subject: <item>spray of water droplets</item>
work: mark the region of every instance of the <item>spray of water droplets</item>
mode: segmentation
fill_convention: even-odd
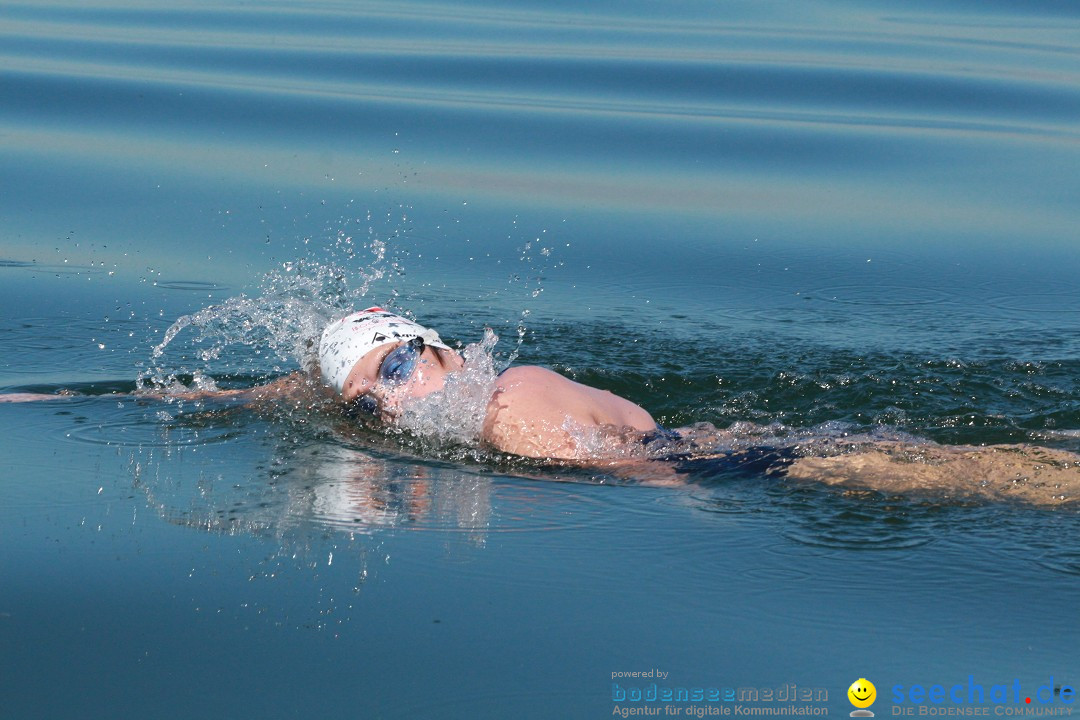
[[[166,390],[177,387],[177,376],[190,374],[204,379],[202,387],[190,389],[212,389],[211,375],[223,373],[241,376],[263,376],[281,372],[284,368],[297,366],[310,371],[316,362],[318,336],[325,324],[365,294],[368,282],[365,276],[360,287],[350,288],[346,272],[336,266],[299,261],[284,263],[282,268],[264,276],[259,296],[241,295],[178,318],[151,353],[152,366],[139,377],[140,386]]]
[[[401,413],[397,420],[397,428],[444,447],[475,445],[481,437],[489,402],[494,391],[496,378],[501,368],[495,364],[493,350],[499,339],[492,330],[486,329],[483,339],[478,343],[467,346],[462,352],[464,364],[461,370],[447,375],[443,390],[421,397],[409,399],[402,404]]]

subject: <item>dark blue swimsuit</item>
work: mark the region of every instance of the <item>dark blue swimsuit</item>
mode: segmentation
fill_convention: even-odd
[[[800,457],[793,448],[779,446],[764,445],[730,450],[705,457],[697,457],[691,454],[678,452],[677,447],[670,448],[675,452],[660,456],[656,459],[675,462],[675,472],[710,477],[756,476],[783,476],[787,467]],[[642,443],[647,446],[658,443],[657,450],[663,448],[664,444],[675,443],[682,438],[678,432],[658,426],[656,430],[648,432],[642,437]]]

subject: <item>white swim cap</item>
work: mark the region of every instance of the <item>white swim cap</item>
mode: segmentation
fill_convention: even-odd
[[[387,343],[421,337],[426,345],[449,350],[448,346],[442,343],[437,333],[406,318],[399,316],[377,307],[372,307],[365,310],[353,313],[329,324],[322,334],[319,349],[320,368],[323,381],[339,393],[343,392],[346,380],[352,369],[362,357],[375,348]]]

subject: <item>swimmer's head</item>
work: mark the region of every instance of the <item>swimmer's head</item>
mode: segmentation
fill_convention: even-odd
[[[346,398],[351,399],[357,395],[350,386],[349,378],[360,361],[375,349],[388,344],[399,344],[419,338],[426,347],[450,350],[440,339],[436,332],[410,320],[377,307],[373,307],[346,316],[329,324],[323,332],[319,347],[320,370],[324,383]]]

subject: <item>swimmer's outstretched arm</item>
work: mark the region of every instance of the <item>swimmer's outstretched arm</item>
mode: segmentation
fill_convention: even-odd
[[[158,399],[197,400],[219,398],[235,398],[253,401],[262,401],[292,396],[308,388],[308,377],[302,373],[292,373],[269,383],[251,388],[222,390],[200,390],[168,393],[155,392],[117,393],[113,395],[139,398]],[[81,396],[77,393],[63,390],[55,394],[33,393],[0,393],[0,403],[15,403],[66,400]]]
[[[114,397],[128,397],[158,399],[166,399],[175,398],[181,400],[190,400],[237,396],[253,393],[255,389],[236,390],[196,391],[176,393],[111,393],[105,396]],[[31,393],[6,393],[0,394],[0,403],[25,403],[69,400],[87,396],[72,392],[60,392],[53,394]]]
[[[0,395],[0,403],[12,403],[29,402],[53,400],[61,400],[70,398],[73,395],[57,394],[23,393],[5,393]]]

